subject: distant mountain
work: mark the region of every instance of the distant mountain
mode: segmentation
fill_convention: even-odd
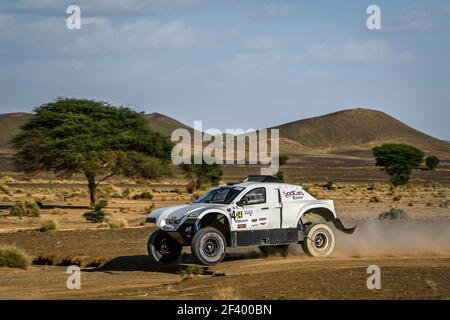
[[[437,139],[421,132],[380,111],[359,108],[345,110],[321,116],[296,121],[273,127],[280,129],[280,137],[287,139],[313,150],[336,154],[361,155],[369,155],[371,147],[385,143],[406,143],[420,148],[426,151],[446,156],[450,156],[450,143]]]
[[[170,136],[173,131],[178,128],[182,128],[186,129],[191,132],[193,132],[192,128],[172,118],[156,112],[150,114],[144,115],[149,121],[150,126],[156,131],[166,136]]]
[[[296,121],[276,126],[280,131],[280,146],[291,153],[306,154],[329,154],[370,157],[372,147],[384,143],[406,143],[417,147],[446,159],[450,159],[450,143],[434,138],[419,131],[380,111],[359,108],[341,111],[321,116]],[[31,113],[11,113],[0,115],[0,150],[8,149],[8,143],[12,137],[18,133],[21,126],[31,118]],[[159,113],[154,112],[145,116],[152,128],[163,135],[170,136],[171,132],[177,128],[184,128],[192,132],[192,128],[174,119]]]
[[[0,114],[0,149],[4,150],[10,148],[9,143],[12,138],[19,132],[21,126],[27,122],[32,116],[32,113],[10,113],[6,114]],[[174,119],[156,112],[149,114],[145,115],[149,122],[150,127],[152,127],[156,131],[166,136],[170,136],[171,132],[177,128],[184,128],[192,132],[193,129]]]
[[[20,131],[20,127],[24,124],[31,118],[31,114],[27,113],[10,113],[6,114],[0,114],[0,149],[6,149],[10,148],[9,143],[12,138]]]

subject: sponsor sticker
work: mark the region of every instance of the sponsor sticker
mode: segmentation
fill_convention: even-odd
[[[298,199],[302,199],[304,196],[304,195],[303,191],[299,190],[294,190],[290,191],[283,191],[283,194],[285,198],[292,198],[294,200]]]
[[[245,223],[243,224],[239,224],[238,223],[237,228],[240,229],[246,228],[246,224]]]

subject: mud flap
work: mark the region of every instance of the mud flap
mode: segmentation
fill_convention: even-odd
[[[336,228],[337,229],[347,234],[353,234],[357,226],[357,225],[351,228],[345,228],[345,227],[342,222],[339,218],[335,218],[337,219],[333,220],[333,223]]]

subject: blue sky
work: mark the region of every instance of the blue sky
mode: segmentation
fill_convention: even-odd
[[[450,117],[450,1],[286,1],[154,0],[18,0],[0,2],[0,113],[27,111],[59,96],[91,98],[132,107],[139,111],[164,113],[190,125],[196,120],[204,120],[204,128],[261,128],[348,108],[363,107],[381,110],[418,129],[442,139],[450,139],[449,121]],[[68,4],[79,4],[83,20],[81,30],[68,30],[65,25]],[[371,3],[381,7],[382,30],[369,31],[366,27],[367,8]]]

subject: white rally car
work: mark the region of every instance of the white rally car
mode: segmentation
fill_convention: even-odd
[[[148,243],[148,253],[156,261],[164,263],[172,263],[178,260],[182,251],[182,246],[191,246],[192,253],[202,264],[211,265],[218,263],[224,258],[227,247],[258,246],[264,254],[277,253],[286,254],[290,244],[301,244],[306,254],[315,257],[324,257],[330,255],[335,245],[335,237],[327,222],[333,223],[336,228],[346,233],[353,233],[356,227],[346,229],[337,217],[332,200],[317,200],[299,186],[283,183],[270,176],[250,176],[242,182],[214,188],[191,204],[159,208],[150,213],[147,218],[147,222],[154,223],[160,228],[151,234]]]

